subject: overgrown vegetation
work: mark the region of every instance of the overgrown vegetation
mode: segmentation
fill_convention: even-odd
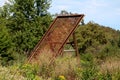
[[[90,23],[85,24],[83,19],[82,24],[77,28],[76,33],[80,57],[75,57],[74,54],[66,53],[62,56],[57,57],[54,62],[51,63],[49,59],[49,55],[44,55],[44,54],[40,56],[39,64],[25,64],[27,57],[38,41],[43,35],[47,29],[52,20],[52,16],[46,11],[48,10],[50,6],[51,0],[23,0],[25,1],[17,0],[10,0],[8,4],[7,2],[3,7],[0,7],[0,80],[18,80],[16,79],[23,80],[120,80],[120,32],[119,30],[117,31],[108,27],[103,26],[93,22],[88,22]],[[69,14],[69,13],[65,11],[61,11],[60,15],[61,14]],[[71,48],[69,44],[66,49]]]
[[[112,46],[114,46],[116,48],[120,47],[118,46],[119,42],[118,44],[119,40],[119,33],[117,31],[107,27],[103,26],[100,25],[93,22],[90,22],[85,25],[80,26],[77,30],[76,33],[78,39],[77,40],[79,47],[80,54],[81,53],[100,53],[105,50],[105,48]],[[108,51],[109,53],[109,50]]]
[[[0,67],[0,79],[3,80],[17,80],[15,79],[19,78],[19,80],[95,80],[119,80],[120,78],[120,61],[118,57],[114,56],[113,55],[111,60],[109,57],[105,57],[110,59],[107,60],[103,62],[105,63],[99,63],[99,59],[92,54],[88,53],[86,54],[82,54],[80,57],[80,59],[78,59],[72,55],[70,54],[64,54],[63,56],[59,56],[54,62],[50,64],[49,58],[48,60],[45,55],[41,55],[40,58],[41,59],[39,64],[19,64],[19,63],[12,66],[6,67]]]

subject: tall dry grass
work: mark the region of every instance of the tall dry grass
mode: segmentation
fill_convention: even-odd
[[[48,77],[48,78],[52,76],[54,78],[55,78],[61,75],[68,76],[66,77],[67,79],[70,78],[75,77],[75,73],[74,72],[76,71],[74,71],[77,65],[78,65],[77,60],[77,59],[70,54],[59,56],[55,58],[54,56],[53,59],[51,54],[43,54],[41,55],[40,55],[39,59],[38,63],[39,61],[38,65],[39,63],[39,70],[40,68],[39,72],[40,70],[39,75],[41,76]]]
[[[111,72],[112,73],[117,72],[119,70],[120,72],[120,58],[114,57],[108,57],[110,58],[106,58],[108,59],[100,65],[100,69],[102,73],[103,71],[103,73],[107,71]]]

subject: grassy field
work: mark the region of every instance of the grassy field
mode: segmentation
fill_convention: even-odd
[[[104,59],[101,59],[96,56],[92,54],[83,54],[79,56],[81,57],[74,57],[74,55],[70,53],[68,53],[61,56],[57,57],[53,63],[50,63],[50,62],[49,58],[46,58],[45,55],[42,55],[38,64],[29,64],[17,63],[11,66],[5,67],[0,66],[0,80],[120,80],[120,55],[109,56]]]

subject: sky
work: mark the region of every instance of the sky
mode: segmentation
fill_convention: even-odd
[[[102,25],[113,28],[113,29],[120,30],[120,0],[52,0],[51,6],[49,10],[49,11],[51,14],[60,13],[62,9],[63,10],[67,10],[65,11],[74,13],[83,14],[86,16],[84,17],[85,23],[86,23],[90,21],[92,21],[101,25]],[[6,0],[0,0],[0,6],[2,6]]]

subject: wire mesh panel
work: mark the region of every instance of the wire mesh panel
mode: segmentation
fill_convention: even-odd
[[[77,27],[79,23],[82,19],[84,16],[83,14],[79,15],[73,15],[63,16],[59,16],[55,19],[51,25],[48,30],[42,38],[38,43],[32,52],[30,58],[29,56],[29,60],[31,60],[38,57],[40,54],[47,54],[49,53],[53,55],[54,56],[55,56],[59,55],[62,51],[63,47],[70,36],[74,31],[76,27]]]

